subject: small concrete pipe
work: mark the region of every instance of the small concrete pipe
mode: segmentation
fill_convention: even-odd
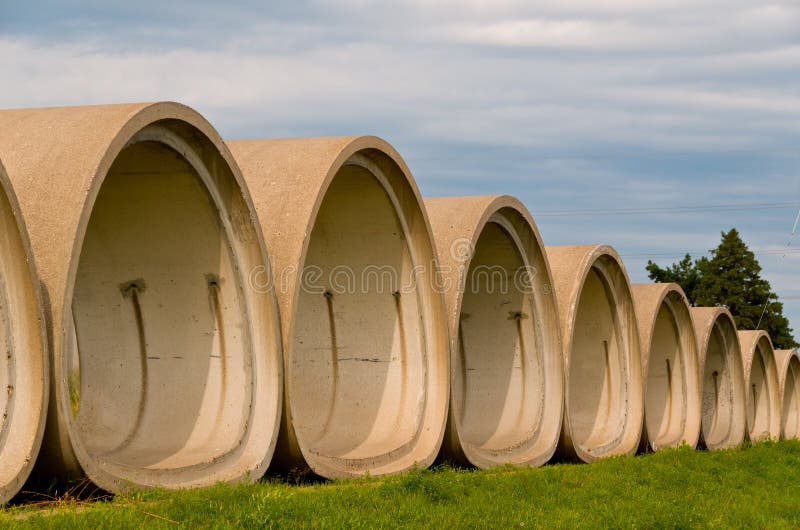
[[[699,363],[702,388],[701,409],[701,428],[699,446],[712,450],[731,448],[737,446],[746,438],[746,390],[741,350],[733,317],[727,309],[720,307],[691,307],[690,311],[698,342]]]
[[[747,330],[738,332],[743,362],[746,385],[747,421],[747,434],[750,441],[756,442],[769,439],[776,441],[780,439],[781,431],[781,399],[777,366],[772,344],[769,336],[764,330]]]
[[[774,351],[779,380],[779,393],[781,397],[781,439],[800,439],[800,355],[796,349]]]
[[[443,452],[446,457],[483,468],[506,464],[538,466],[550,459],[557,447],[563,412],[563,371],[559,324],[550,271],[538,231],[530,214],[521,202],[508,196],[438,198],[425,200],[437,246],[449,323],[451,360],[451,388],[450,411]]]
[[[629,279],[619,256],[613,248],[605,245],[545,247],[553,276],[563,340],[566,383],[565,392],[565,412],[562,430],[561,447],[565,456],[588,462],[604,457],[634,453],[639,445],[643,424],[643,388],[640,339]]]
[[[41,473],[87,477],[101,487],[112,492],[145,487],[178,488],[260,478],[270,461],[279,426],[282,378],[279,327],[274,292],[261,292],[248,285],[248,274],[256,270],[269,275],[267,256],[250,198],[231,155],[213,128],[195,111],[175,103],[156,103],[0,111],[0,147],[30,233],[31,244],[43,284],[52,343],[52,390],[45,440],[38,467]]]
[[[229,143],[249,185],[271,254],[283,329],[285,373],[285,411],[275,468],[310,468],[314,473],[329,478],[387,474],[430,465],[437,454],[444,434],[449,392],[449,354],[443,298],[438,289],[437,263],[429,224],[414,179],[399,154],[386,141],[373,137],[235,141]]]
[[[0,342],[5,353],[0,371],[0,408],[3,420],[0,426],[0,503],[6,503],[20,490],[30,474],[41,445],[45,424],[48,396],[49,365],[46,335],[38,280],[28,236],[17,199],[2,163],[0,161],[0,321]]]
[[[644,426],[641,444],[643,450],[657,450],[663,447],[674,447],[684,443],[695,448],[699,439],[701,420],[701,390],[696,337],[686,297],[680,286],[674,283],[641,283],[632,285],[632,291],[636,307],[642,347],[642,365],[645,388],[644,409]]]

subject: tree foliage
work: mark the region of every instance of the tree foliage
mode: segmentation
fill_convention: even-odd
[[[768,281],[760,276],[761,268],[753,253],[742,240],[737,230],[733,228],[728,233],[722,232],[722,240],[718,247],[710,251],[710,257],[702,257],[693,261],[689,253],[680,261],[663,269],[650,260],[646,266],[650,279],[659,282],[674,282],[680,284],[692,304],[698,306],[726,306],[734,316],[738,329],[764,329],[769,333],[776,348],[792,348],[800,346],[794,339],[789,323],[783,313],[783,305],[772,290]]]

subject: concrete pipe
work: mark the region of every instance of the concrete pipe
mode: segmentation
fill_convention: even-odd
[[[608,245],[560,246],[546,248],[553,276],[563,338],[566,383],[565,394],[565,413],[562,431],[561,446],[565,456],[587,462],[609,456],[634,453],[639,445],[643,423],[643,389],[640,340],[629,280],[619,255]]]
[[[744,371],[736,327],[732,316],[727,309],[720,307],[691,307],[690,311],[698,342],[698,355],[702,385],[700,446],[711,450],[731,448],[739,445],[745,439],[746,425],[746,403]]]
[[[762,330],[748,330],[738,332],[743,361],[745,381],[749,382],[746,386],[747,420],[747,434],[750,441],[756,442],[770,439],[779,441],[781,432],[781,397],[779,387],[778,373],[772,344],[768,334]]]
[[[284,337],[285,387],[284,423],[275,466],[286,469],[307,467],[320,476],[331,478],[386,474],[429,465],[437,455],[444,432],[448,400],[449,355],[443,299],[437,284],[437,263],[429,224],[414,180],[399,154],[386,142],[374,137],[236,141],[229,144],[251,190],[272,257]]]
[[[6,503],[19,491],[29,476],[40,448],[45,425],[49,373],[47,343],[38,281],[27,232],[15,194],[2,163],[0,161],[0,322],[0,342],[5,353],[0,371],[0,408],[3,420],[0,426],[0,503]]]
[[[274,293],[260,292],[247,285],[250,270],[268,274],[266,254],[251,202],[233,158],[213,128],[197,112],[176,103],[162,103],[0,111],[0,152],[7,154],[6,167],[17,192],[46,294],[52,338],[52,397],[40,469],[45,473],[73,476],[83,474],[110,492],[145,487],[192,487],[259,477],[269,464],[279,424],[281,391],[280,337]]]
[[[779,393],[781,397],[781,439],[800,439],[800,355],[796,349],[774,351],[779,380]]]
[[[695,447],[699,439],[701,420],[701,389],[696,337],[686,297],[680,286],[674,283],[644,283],[632,285],[632,290],[637,312],[642,348],[642,366],[645,385],[644,412],[644,427],[641,445],[644,450],[653,450],[685,444]]]
[[[563,410],[563,370],[557,307],[551,291],[552,279],[539,234],[530,213],[517,199],[507,196],[442,198],[425,200],[437,246],[449,323],[451,360],[451,394],[449,419],[443,449],[444,456],[483,468],[507,464],[537,466],[549,460],[557,447]]]

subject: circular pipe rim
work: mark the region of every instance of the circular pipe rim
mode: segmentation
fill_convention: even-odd
[[[264,140],[234,140],[227,143],[242,170],[255,201],[256,210],[271,252],[273,267],[285,282],[278,291],[277,297],[282,319],[285,383],[283,419],[278,446],[280,458],[275,467],[307,467],[320,476],[333,479],[397,473],[416,467],[428,467],[434,460],[441,446],[446,425],[449,390],[449,344],[443,297],[432,288],[441,284],[431,226],[413,175],[399,153],[386,140],[373,136],[355,136]],[[423,273],[429,285],[419,293],[421,310],[427,308],[422,334],[426,339],[427,378],[425,407],[431,417],[417,429],[413,443],[375,458],[355,460],[322,455],[310,450],[299,437],[294,422],[291,381],[292,342],[295,335],[296,314],[301,286],[295,274],[283,278],[281,271],[297,271],[306,261],[310,235],[330,185],[343,167],[361,155],[377,166],[387,166],[378,174],[366,167],[380,182],[393,204],[398,219],[405,231],[416,230],[426,238],[420,244],[426,256],[414,256],[414,249],[407,245],[414,263]],[[267,199],[278,178],[290,182],[296,201],[278,203]],[[389,177],[399,180],[397,186],[386,183]],[[272,220],[273,227],[264,226]]]
[[[701,405],[702,393],[698,355],[698,341],[691,317],[689,303],[683,290],[677,283],[640,283],[631,285],[636,307],[642,350],[642,365],[645,400],[647,395],[647,388],[651,355],[657,318],[661,309],[666,308],[683,336],[679,337],[684,355],[682,366],[684,370],[684,381],[686,385],[686,397],[682,432],[679,438],[666,446],[676,446],[683,443],[695,448],[700,437],[701,425]],[[645,404],[642,440],[642,445],[654,451],[663,446],[659,446],[647,427],[647,409]]]
[[[781,414],[781,439],[796,439],[800,433],[790,434],[786,433],[786,426],[784,420],[784,416],[786,412],[783,408],[785,401],[786,384],[788,379],[793,361],[800,363],[800,352],[796,349],[775,349],[773,353],[775,357],[779,381],[779,391],[782,409]],[[794,380],[794,389],[800,388],[800,371],[796,372],[791,372]]]
[[[708,349],[714,329],[727,328],[733,340],[728,341],[726,352],[729,356],[724,360],[733,366],[732,379],[732,403],[733,407],[732,416],[733,428],[726,438],[719,442],[712,444],[708,443],[701,427],[698,445],[713,450],[732,448],[738,446],[745,440],[747,428],[746,423],[746,405],[744,368],[738,334],[733,316],[727,308],[721,307],[691,307],[690,311],[698,342],[698,358],[700,370],[700,380],[704,382]]]
[[[641,346],[629,278],[621,258],[614,248],[606,244],[572,246],[545,246],[554,280],[554,286],[561,322],[565,385],[564,410],[560,447],[565,457],[589,463],[603,457],[625,454],[634,454],[639,446],[643,424],[644,408],[644,399],[641,363]],[[614,448],[600,455],[589,453],[574,442],[570,424],[569,411],[570,388],[569,379],[570,360],[578,303],[587,277],[600,261],[605,261],[618,272],[623,281],[614,286],[606,275],[604,281],[609,282],[609,288],[615,287],[628,303],[627,320],[633,329],[627,330],[628,362],[626,369],[628,380],[625,421],[620,439]],[[624,309],[619,306],[620,299],[614,301],[618,303],[613,309],[618,317]]]
[[[30,120],[37,125],[53,123],[74,133],[75,137],[44,138],[54,147],[56,159],[44,159],[45,164],[72,164],[60,176],[66,180],[83,179],[81,193],[74,198],[72,210],[67,213],[66,230],[72,229],[71,245],[62,248],[62,255],[49,256],[39,247],[43,260],[38,260],[47,276],[44,282],[54,299],[51,321],[59,326],[53,335],[51,392],[54,396],[54,405],[50,409],[45,445],[52,445],[49,458],[67,476],[77,477],[83,474],[103,489],[115,491],[154,487],[175,488],[204,486],[219,482],[253,481],[261,477],[269,464],[277,438],[282,396],[282,366],[280,359],[279,321],[274,293],[263,293],[242,287],[253,343],[250,353],[250,366],[253,371],[253,397],[244,441],[235,452],[236,462],[224,464],[225,458],[178,469],[144,470],[133,468],[127,474],[125,464],[116,466],[96,460],[84,447],[70,410],[66,365],[67,332],[70,318],[63,305],[71,301],[86,231],[98,194],[113,163],[120,153],[139,132],[159,124],[173,123],[188,128],[187,144],[196,140],[205,141],[226,165],[232,177],[236,195],[246,211],[219,211],[219,216],[228,215],[242,232],[236,234],[238,238],[250,238],[259,250],[249,257],[270,276],[269,261],[260,227],[254,222],[253,204],[242,176],[230,152],[216,131],[204,117],[187,106],[172,102],[0,111],[0,120]],[[40,240],[48,240],[47,226],[37,222],[46,201],[37,202],[35,197],[27,197],[27,215],[33,222],[31,228]],[[41,168],[22,168],[20,179],[41,179]],[[257,329],[252,324],[253,314],[268,325],[268,329]],[[0,136],[0,142],[20,142],[19,138]],[[89,133],[79,130],[87,126],[95,126]],[[214,191],[204,181],[207,191],[213,195]],[[30,148],[31,139],[26,139],[26,147]]]
[[[768,391],[769,420],[767,429],[769,438],[776,441],[780,439],[781,433],[781,396],[779,392],[779,381],[776,360],[771,340],[767,332],[763,330],[741,330],[738,331],[744,367],[744,373],[747,384],[746,388],[749,388],[752,374],[752,367],[757,349],[761,353],[762,359],[766,366],[765,380]],[[748,425],[747,432],[747,439],[756,442],[761,440],[753,440],[752,426]],[[746,392],[747,402],[751,400],[750,391]]]
[[[550,290],[552,276],[539,231],[530,212],[517,198],[507,195],[492,196],[425,198],[425,205],[431,219],[443,282],[449,327],[451,359],[451,397],[443,450],[449,457],[459,461],[465,461],[479,468],[487,468],[507,464],[538,467],[551,459],[557,448],[563,418],[564,396],[564,382],[560,331],[556,301]],[[542,325],[541,329],[555,328],[554,337],[545,337],[543,348],[546,366],[543,375],[547,380],[541,422],[536,435],[519,446],[508,447],[502,451],[488,451],[463,440],[453,388],[456,376],[454,357],[459,349],[459,324],[467,278],[464,272],[468,270],[479,239],[489,222],[497,222],[511,238],[526,267],[533,267],[536,274],[534,288],[537,315],[549,322]],[[555,407],[557,411],[555,418],[544,425],[545,417]],[[453,250],[456,245],[465,247],[470,251],[459,255]],[[531,248],[524,248],[523,239],[532,243]]]
[[[17,236],[24,256],[18,256],[27,263],[23,272],[29,285],[18,288],[14,300],[28,297],[26,307],[6,308],[12,323],[10,341],[26,330],[28,337],[23,337],[21,349],[15,339],[9,354],[13,356],[14,368],[13,379],[8,382],[13,386],[16,397],[21,397],[22,410],[16,407],[11,412],[10,421],[5,425],[0,454],[3,464],[0,474],[0,504],[5,504],[19,492],[32,472],[43,440],[49,402],[50,367],[49,350],[38,274],[26,225],[12,184],[0,158],[0,191],[10,210],[9,215],[13,216]],[[21,385],[16,384],[19,364],[26,368]],[[25,356],[22,363],[17,359],[21,356]]]

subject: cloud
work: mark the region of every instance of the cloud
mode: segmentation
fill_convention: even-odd
[[[597,18],[558,17],[544,18],[513,18],[492,22],[479,21],[459,22],[444,27],[440,34],[446,39],[469,43],[513,47],[532,47],[582,49],[595,52],[607,50],[648,51],[695,51],[701,47],[708,49],[728,49],[754,45],[762,46],[799,36],[800,8],[787,5],[744,8],[719,18],[708,12],[697,16],[693,8],[682,12],[688,16],[677,16],[674,8],[662,18],[663,13],[646,12],[646,16],[633,16]],[[742,40],[732,40],[736,35]]]
[[[387,137],[404,154],[425,193],[438,195],[506,192],[518,195],[534,210],[609,207],[636,207],[800,200],[800,93],[800,6],[790,1],[758,5],[746,0],[652,1],[399,0],[390,4],[368,0],[291,2],[141,1],[127,4],[94,1],[47,1],[0,4],[0,108],[170,99],[182,101],[201,111],[228,138],[372,133]],[[783,244],[793,221],[789,212],[738,212],[539,220],[547,244],[608,241],[626,255],[645,252],[676,253],[715,246],[721,230],[738,226],[752,247]],[[792,274],[796,259],[777,262],[770,257],[764,260],[764,276]],[[642,262],[631,261],[632,276],[644,280]],[[796,328],[800,329],[799,301],[791,309]],[[781,276],[781,289],[791,283]]]

